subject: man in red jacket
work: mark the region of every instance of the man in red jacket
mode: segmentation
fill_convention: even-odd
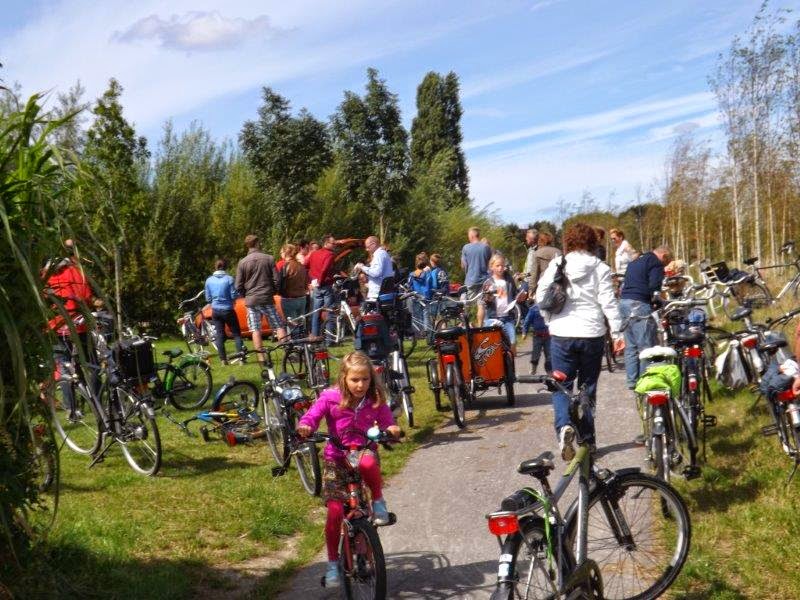
[[[97,358],[90,340],[86,316],[89,312],[93,293],[76,256],[76,251],[73,241],[69,239],[64,242],[67,257],[48,261],[43,270],[42,275],[45,280],[45,294],[53,300],[54,317],[49,320],[48,327],[57,336],[57,343],[54,347],[54,358],[59,375],[63,372],[63,363],[72,360],[75,339],[73,333],[77,334],[79,345],[80,360],[88,362],[89,382],[91,389],[96,389],[96,371],[92,366],[97,364]],[[71,418],[79,420],[81,416],[74,405],[72,394],[72,386],[66,381],[60,381],[59,384]],[[83,375],[83,370],[78,368],[79,375]]]
[[[312,311],[324,307],[328,308],[334,305],[333,291],[334,259],[335,238],[328,234],[323,237],[323,246],[306,257],[305,265],[308,271],[311,280],[312,294]],[[320,313],[315,311],[312,317],[312,336],[320,336]],[[326,323],[326,330],[333,336],[334,319],[328,319]]]

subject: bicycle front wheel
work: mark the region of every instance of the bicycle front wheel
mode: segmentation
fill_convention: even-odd
[[[200,360],[196,362],[187,364],[176,368],[169,393],[170,402],[178,409],[186,410],[198,408],[205,404],[210,396],[212,385],[212,376],[209,364]]]
[[[287,373],[299,379],[307,378],[307,370],[303,352],[302,349],[296,347],[287,348],[282,364],[283,372]]]
[[[116,388],[116,394],[118,402],[119,421],[119,430],[114,435],[121,447],[126,460],[134,471],[149,476],[155,475],[160,468],[162,455],[160,436],[153,409],[135,394],[123,388]]]
[[[264,397],[262,401],[264,413],[266,434],[267,439],[270,450],[274,459],[278,465],[283,465],[286,459],[287,445],[288,438],[282,414],[282,409],[280,405],[280,400],[274,393],[268,398]]]
[[[301,482],[304,488],[309,495],[316,496],[320,496],[322,485],[321,467],[316,445],[311,442],[307,442],[298,446],[294,454],[294,458]]]
[[[346,598],[368,598],[376,600],[386,600],[386,572],[385,561],[382,546],[377,531],[373,525],[365,519],[356,519],[350,522],[350,533],[344,543],[349,547],[343,549],[340,559],[343,589]]]
[[[414,428],[414,412],[412,398],[410,393],[404,390],[401,394],[401,402],[402,406],[409,428]]]
[[[613,476],[611,480],[598,486],[590,493],[588,513],[587,544],[588,558],[596,562],[602,574],[604,597],[609,600],[643,600],[659,597],[674,581],[682,569],[689,551],[691,536],[691,522],[685,502],[672,486],[654,477],[641,473],[627,473]],[[567,525],[572,547],[577,547],[577,517],[575,513]]]
[[[57,382],[50,397],[50,407],[53,424],[59,435],[70,449],[81,454],[93,454],[99,450],[102,439],[101,434],[103,427],[100,410],[88,391],[81,385],[76,385],[66,382]]]

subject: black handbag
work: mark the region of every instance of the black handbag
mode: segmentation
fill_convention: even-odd
[[[569,281],[564,272],[566,264],[566,257],[563,257],[556,269],[552,283],[548,287],[539,303],[540,310],[544,310],[550,314],[559,314],[563,309],[567,299],[567,288]]]

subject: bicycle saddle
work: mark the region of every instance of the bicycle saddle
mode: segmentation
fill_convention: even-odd
[[[182,354],[184,352],[180,349],[169,349],[162,352],[162,355],[165,356],[172,358],[176,358]]]
[[[456,339],[462,335],[465,331],[460,327],[453,327],[451,328],[445,329],[435,332],[435,337],[439,339]]]
[[[521,474],[527,474],[537,478],[546,477],[554,468],[553,460],[554,456],[552,452],[548,451],[541,454],[537,458],[526,460],[519,464],[517,471]]]
[[[277,375],[275,383],[278,385],[282,385],[286,383],[296,381],[297,378],[293,375],[285,372],[283,372]]]
[[[643,361],[673,359],[677,358],[677,353],[673,348],[666,346],[654,346],[643,350],[639,354],[639,360]]]
[[[772,353],[788,345],[786,338],[781,335],[771,334],[762,342],[757,345],[759,352]]]
[[[753,265],[758,261],[758,257],[752,257],[743,261],[743,264],[749,265]]]
[[[738,307],[731,316],[731,320],[736,321],[744,319],[752,314],[752,309],[747,307]]]
[[[689,330],[677,333],[673,335],[673,339],[681,344],[693,345],[694,344],[701,344],[705,338],[705,333],[701,330],[694,328],[690,328]]]

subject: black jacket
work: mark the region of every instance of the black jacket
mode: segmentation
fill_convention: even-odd
[[[622,299],[632,299],[647,303],[651,302],[653,293],[660,290],[664,276],[664,266],[653,252],[647,252],[629,264],[626,270],[621,296]]]

